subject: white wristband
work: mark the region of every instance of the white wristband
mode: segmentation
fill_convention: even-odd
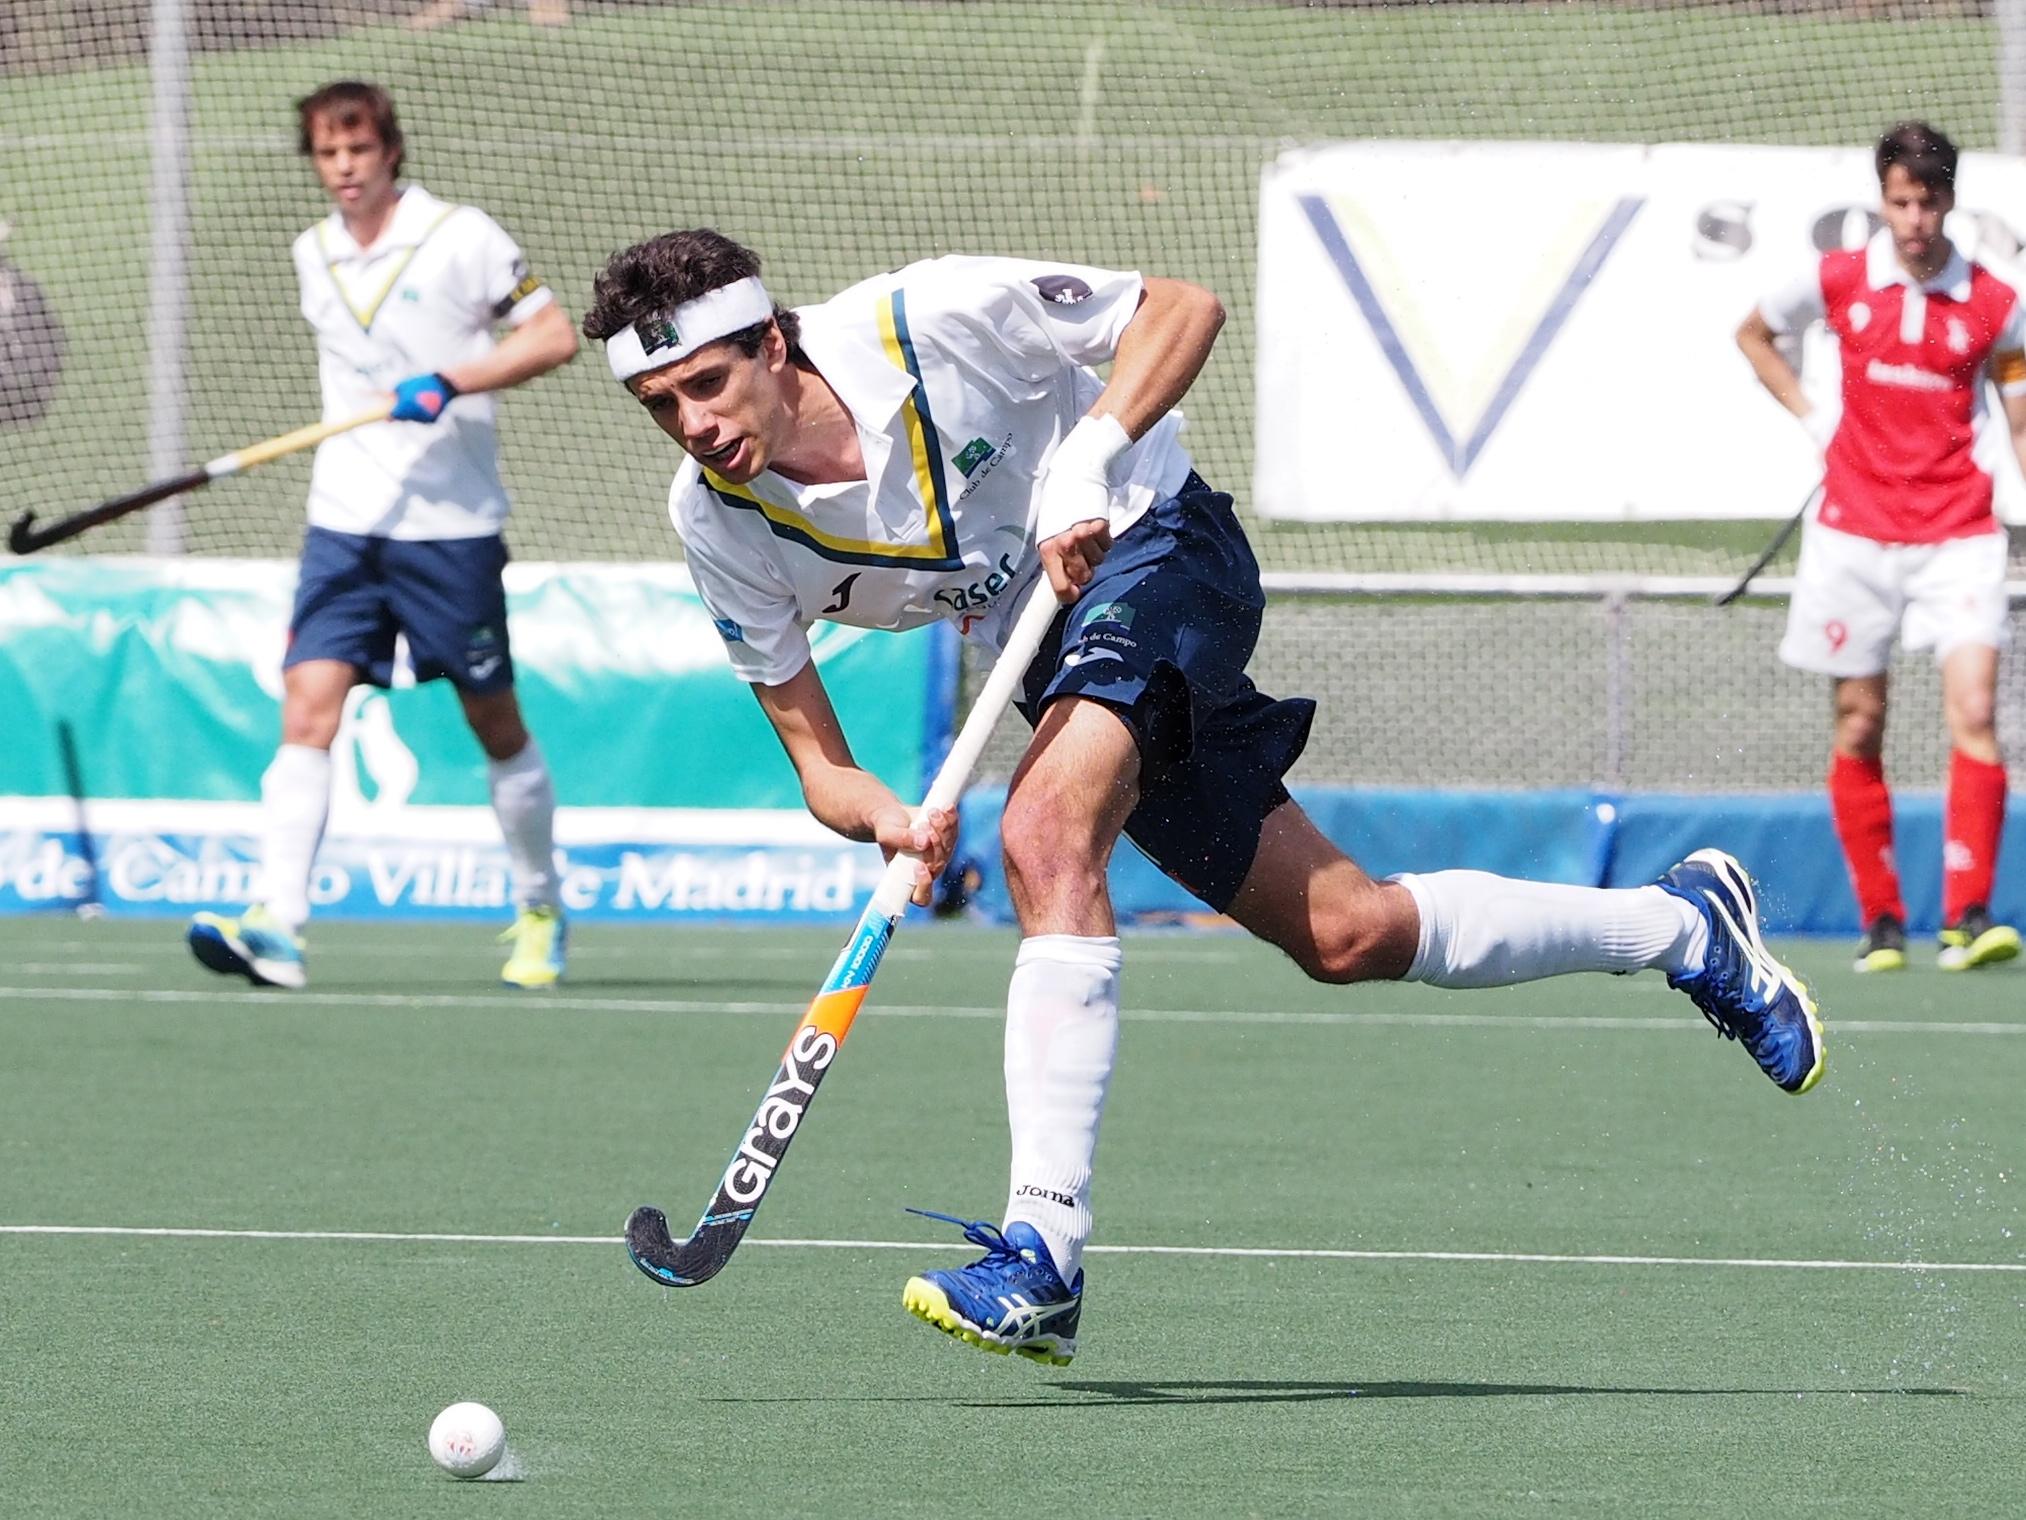
[[[1108,414],[1085,416],[1071,429],[1051,456],[1041,483],[1035,528],[1036,542],[1042,542],[1084,521],[1110,518],[1110,468],[1133,444],[1118,419]]]

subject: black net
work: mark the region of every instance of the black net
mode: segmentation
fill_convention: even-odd
[[[186,465],[314,420],[319,406],[312,339],[297,313],[289,241],[327,208],[295,144],[292,101],[335,76],[381,80],[402,109],[412,177],[445,198],[482,205],[516,235],[573,315],[583,312],[594,270],[613,249],[670,226],[714,225],[762,250],[780,297],[810,302],[865,274],[945,250],[1051,255],[1188,277],[1220,293],[1233,318],[1187,408],[1202,473],[1244,495],[1251,477],[1254,265],[1260,167],[1291,143],[1376,136],[1864,144],[1896,116],[1930,116],[1973,149],[1997,134],[1999,27],[1987,5],[1741,0],[1630,4],[929,3],[925,0],[624,4],[590,0],[180,0],[189,51],[185,232],[156,168],[175,80],[151,64],[153,6],[140,0],[13,0],[0,24],[0,217],[13,224],[0,272],[0,511],[57,514],[142,484],[156,467]],[[502,436],[519,555],[555,559],[677,556],[662,510],[674,455],[589,354],[504,401]],[[1756,547],[1764,528],[1733,524],[1607,529],[1262,526],[1257,539],[1269,568],[1722,571]],[[299,534],[308,467],[299,456],[189,499],[181,547],[206,554],[286,555]],[[181,358],[151,372],[151,344],[177,321],[158,268],[184,265]],[[141,519],[78,540],[79,550],[131,551],[149,542]]]

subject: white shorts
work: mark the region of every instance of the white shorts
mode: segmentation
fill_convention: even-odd
[[[2008,541],[2003,531],[1923,544],[1893,544],[1845,533],[1811,520],[1805,525],[1793,596],[1779,658],[1790,667],[1836,677],[1866,677],[1886,672],[1896,632],[1907,650],[1933,648],[1938,663],[1963,644],[2002,648],[2008,643],[2006,577]]]

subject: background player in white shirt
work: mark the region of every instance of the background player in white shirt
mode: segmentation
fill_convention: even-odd
[[[1781,660],[1833,678],[1835,720],[1828,790],[1866,931],[1855,961],[1858,971],[1895,970],[1905,966],[1905,909],[1893,860],[1891,802],[1882,764],[1891,647],[1897,633],[1909,649],[1933,647],[1941,671],[1945,714],[1953,747],[1945,821],[1941,967],[1957,971],[2011,959],[2021,951],[2018,931],[1992,921],[1989,904],[2005,809],[2006,775],[1995,729],[1998,657],[2007,639],[2006,534],[1994,515],[1992,470],[2007,443],[2026,460],[2026,314],[2014,286],[1956,250],[1942,229],[1953,202],[1957,152],[1945,136],[1914,121],[1889,130],[1875,148],[1884,226],[1864,249],[1826,252],[1815,271],[1767,300],[1741,323],[1737,340],[1766,389],[1801,420],[1825,451],[1821,506],[1807,524]],[[1839,342],[1842,405],[1815,409],[1777,340],[1823,320]],[[1997,424],[1984,402],[1993,381],[2001,391],[2004,419]]]
[[[953,1218],[988,1254],[970,1267],[911,1278],[903,1303],[940,1329],[987,1348],[1062,1363],[1075,1351],[1095,1141],[1116,1047],[1121,957],[1105,869],[1121,832],[1188,888],[1328,982],[1406,978],[1452,987],[1501,986],[1562,972],[1662,968],[1786,1090],[1806,1091],[1822,1072],[1821,1028],[1803,989],[1761,944],[1751,886],[1729,856],[1699,851],[1656,887],[1614,892],[1447,871],[1375,882],[1320,834],[1281,782],[1305,742],[1314,704],[1268,699],[1244,675],[1265,607],[1257,567],[1228,497],[1200,481],[1180,443],[1177,404],[1208,355],[1224,314],[1214,295],[1182,282],[1059,263],[949,257],[913,265],[796,312],[776,307],[760,282],[758,257],[718,233],[672,232],[616,255],[599,278],[585,333],[604,340],[613,372],[687,454],[670,499],[698,589],[797,770],[811,813],[841,834],[919,855],[918,902],[951,854],[955,820],[946,810],[920,820],[880,780],[858,767],[811,658],[805,628],[817,618],[896,629],[943,620],[996,647],[1009,612],[1044,573],[1064,607],[1027,674],[1022,712],[1037,730],[1007,796],[1002,832],[1007,879],[1024,935],[1009,989],[1004,1063],[1013,1166],[1003,1227]]]
[[[193,919],[188,942],[204,965],[266,985],[305,986],[302,940],[311,870],[329,809],[332,746],[352,686],[391,683],[397,633],[405,639],[417,679],[450,678],[488,763],[490,791],[512,863],[518,910],[504,980],[520,987],[552,984],[564,970],[565,928],[556,900],[552,779],[516,703],[502,579],[507,498],[499,477],[493,391],[519,384],[568,362],[578,347],[573,326],[507,234],[479,209],[448,204],[399,179],[405,147],[390,96],[378,85],[340,80],[298,102],[300,142],[335,210],[296,241],[303,314],[317,333],[325,419],[353,415],[392,391],[394,419],[330,439],[318,448],[284,678],[283,742],[263,778],[263,900],[236,919],[204,912]],[[495,345],[491,330],[503,322],[510,331]]]

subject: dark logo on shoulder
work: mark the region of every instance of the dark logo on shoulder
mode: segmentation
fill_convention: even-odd
[[[1078,304],[1091,298],[1093,291],[1087,283],[1077,277],[1057,274],[1038,277],[1031,282],[1042,298],[1054,304],[1069,305]]]

